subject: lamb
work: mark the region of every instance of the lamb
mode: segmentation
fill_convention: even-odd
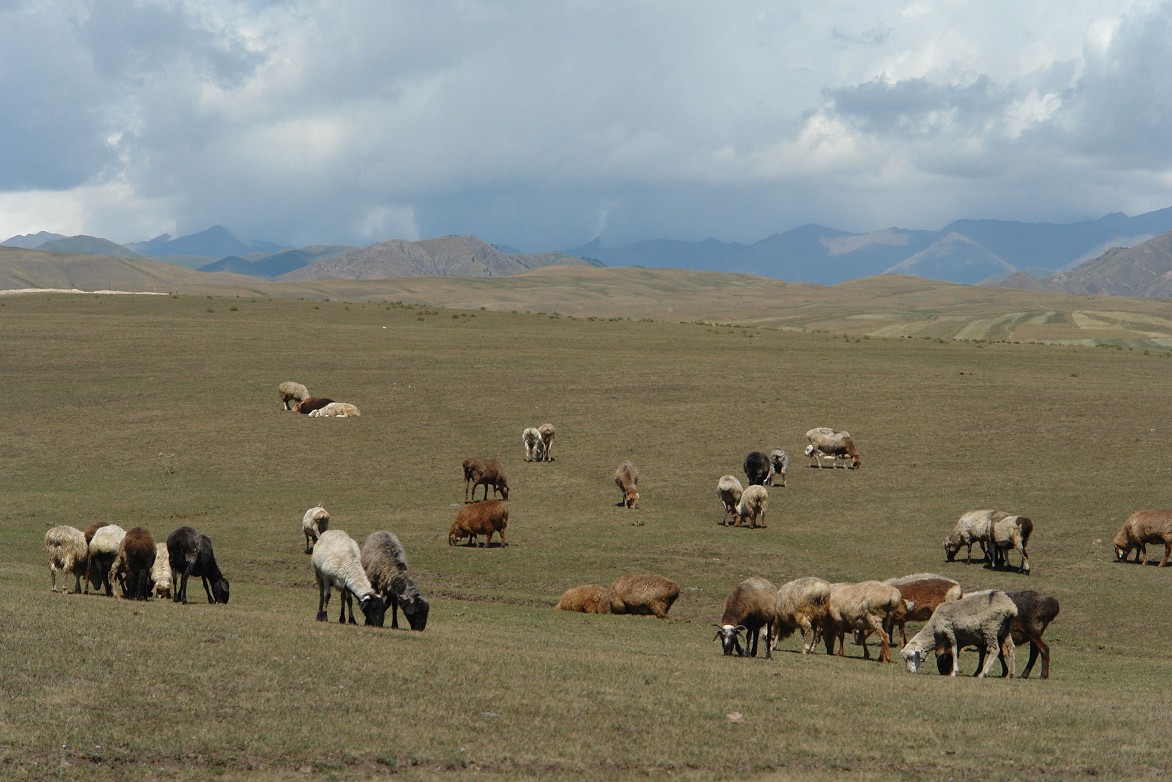
[[[1172,509],[1150,509],[1138,511],[1127,518],[1113,541],[1116,560],[1120,562],[1126,562],[1132,550],[1135,551],[1135,563],[1146,564],[1148,560],[1146,543],[1163,544],[1165,548],[1164,555],[1158,566],[1163,567],[1167,565],[1172,551]]]
[[[953,561],[962,546],[967,546],[966,563],[971,563],[971,550],[974,543],[979,543],[983,556],[983,560],[988,558],[987,545],[988,541],[990,521],[1008,516],[1006,512],[987,509],[969,511],[964,513],[956,523],[952,531],[943,543],[947,562]]]
[[[187,583],[190,576],[200,576],[209,604],[228,604],[230,595],[230,586],[217,564],[210,538],[189,526],[182,526],[171,532],[166,539],[169,563],[172,573],[172,601],[187,604]]]
[[[165,599],[171,599],[172,579],[172,572],[170,566],[169,557],[165,542],[158,542],[156,546],[156,556],[151,571],[150,578],[153,583],[153,595],[158,598]]]
[[[305,554],[311,554],[315,543],[319,538],[321,533],[328,529],[330,518],[328,511],[319,504],[305,511],[301,524],[302,530],[306,540]]]
[[[406,554],[398,538],[393,533],[381,531],[369,534],[362,545],[360,561],[373,589],[382,597],[384,604],[390,606],[392,613],[392,629],[398,629],[397,614],[400,606],[412,631],[424,631],[429,611],[429,603],[420,592],[409,573]]]
[[[796,631],[800,631],[803,640],[802,653],[807,654],[812,650],[818,636],[818,631],[823,623],[828,611],[831,586],[829,582],[817,577],[803,577],[785,583],[777,590],[777,605],[776,628],[774,634],[774,648],[778,642],[787,638]]]
[[[118,553],[118,548],[126,532],[122,527],[114,524],[106,524],[97,529],[93,534],[89,544],[89,564],[86,591],[88,595],[90,585],[96,583],[99,589],[104,589],[107,596],[113,596],[113,591],[111,577],[111,570]]]
[[[501,463],[495,457],[486,459],[466,459],[463,463],[463,468],[465,479],[465,502],[475,502],[475,491],[478,486],[484,486],[484,500],[488,500],[488,489],[492,486],[494,498],[499,493],[503,500],[508,500],[509,494],[509,486]],[[471,500],[469,500],[469,492],[471,488]]]
[[[1049,666],[1050,658],[1048,645],[1041,638],[1049,623],[1059,614],[1060,606],[1056,598],[1034,591],[1007,592],[1017,609],[1017,616],[1011,621],[1010,628],[1011,638],[1015,644],[1030,643],[1030,652],[1028,662],[1020,677],[1028,679],[1039,654],[1042,661],[1040,678],[1047,679],[1049,675]],[[1002,660],[1004,676],[1005,662]]]
[[[620,490],[623,496],[618,505],[628,508],[637,508],[639,499],[638,487],[639,473],[634,464],[629,460],[624,460],[619,464],[614,476],[614,481]]]
[[[149,531],[142,527],[135,527],[125,533],[120,543],[115,561],[111,569],[114,576],[121,584],[124,598],[136,600],[147,600],[150,593],[150,578],[157,553],[156,545]]]
[[[373,588],[362,565],[358,544],[344,531],[334,529],[323,532],[314,548],[311,560],[319,590],[319,606],[316,620],[322,622],[327,621],[327,610],[332,588],[339,588],[341,608],[338,623],[346,622],[347,607],[349,609],[349,624],[356,624],[353,612],[353,598],[357,597],[367,626],[383,627],[385,615],[385,605],[382,598]]]
[[[597,584],[587,584],[567,589],[562,595],[555,607],[557,610],[599,614],[607,614],[611,612],[611,596],[607,588]]]
[[[1018,611],[1013,601],[1004,592],[997,590],[985,590],[967,595],[959,600],[942,603],[936,608],[928,622],[901,651],[908,672],[915,674],[930,651],[940,656],[951,650],[950,676],[956,676],[959,669],[959,651],[965,645],[975,645],[982,654],[982,661],[974,675],[981,679],[985,676],[995,659],[990,652],[997,649],[999,658],[1009,657],[1009,671],[1014,668],[1014,647],[1010,632],[1011,623]]]
[[[311,410],[308,414],[309,417],[360,417],[360,410],[353,404],[342,402],[330,402],[319,408]]]
[[[761,451],[751,451],[746,457],[743,464],[743,469],[747,476],[749,485],[763,486],[771,482],[773,470],[770,458]]]
[[[56,592],[57,569],[61,568],[63,581],[62,594],[68,592],[68,579],[71,574],[75,579],[74,594],[82,592],[81,579],[88,566],[88,546],[82,531],[67,525],[57,525],[47,531],[44,540],[51,577],[51,592]]]
[[[862,631],[864,659],[870,659],[866,639],[868,631],[879,635],[881,642],[879,662],[884,663],[890,662],[889,636],[887,630],[901,603],[901,596],[898,588],[876,581],[865,581],[857,583],[837,583],[832,585],[822,633],[827,653],[832,655],[837,641],[839,657],[843,655],[846,631]]]
[[[725,475],[718,480],[717,493],[718,497],[721,501],[724,511],[721,524],[727,526],[731,518],[734,522],[736,518],[736,510],[743,493],[743,488],[739,480],[734,475]]]
[[[523,430],[522,437],[522,441],[525,451],[524,461],[531,462],[538,460],[541,452],[541,436],[539,430],[534,427],[528,427]]]
[[[899,591],[902,599],[900,608],[893,617],[892,625],[889,631],[893,640],[895,628],[899,629],[902,646],[906,646],[907,641],[905,625],[908,620],[919,621],[928,621],[936,607],[944,602],[958,600],[963,594],[960,584],[954,580],[931,573],[919,573],[905,577],[888,579],[883,583],[896,587]]]
[[[308,415],[312,412],[334,402],[334,400],[326,397],[319,398],[315,397],[307,397],[299,402],[295,402],[293,409],[304,415]]]
[[[1027,517],[1006,515],[995,519],[990,519],[988,535],[988,549],[992,556],[991,567],[995,569],[1001,566],[1009,567],[1008,553],[1011,548],[1020,551],[1022,562],[1018,572],[1030,574],[1030,565],[1026,550],[1034,523]]]
[[[771,660],[772,629],[777,620],[778,590],[770,581],[761,577],[750,577],[734,587],[726,597],[723,614],[714,640],[721,640],[724,655],[730,655],[735,651],[738,657],[747,653],[752,657],[756,657],[760,630],[765,628],[765,658]],[[744,649],[741,647],[740,635],[746,632]]]
[[[278,388],[280,399],[285,411],[296,409],[297,405],[309,397],[309,393],[306,387],[299,383],[292,381],[281,382]]]
[[[781,481],[781,487],[786,487],[787,475],[789,460],[787,452],[782,449],[775,449],[771,451],[769,458],[773,473],[774,478],[779,476]],[[772,480],[769,485],[775,485]]]
[[[764,521],[768,502],[768,490],[763,486],[756,485],[747,487],[742,494],[740,501],[737,506],[735,517],[735,525],[740,526],[743,521],[748,519],[750,528],[767,527]]]
[[[449,529],[448,545],[456,545],[460,539],[467,537],[469,546],[475,545],[477,536],[482,534],[487,536],[485,542],[480,544],[483,548],[491,546],[491,539],[494,532],[499,532],[501,548],[506,546],[505,533],[509,518],[508,506],[502,501],[493,499],[467,505],[459,510]]]
[[[651,574],[643,575],[629,574],[620,577],[613,582],[609,590],[610,602],[610,612],[616,614],[629,614],[652,615],[665,620],[669,611],[681,591],[678,584],[662,576]]]
[[[551,453],[553,442],[555,435],[555,427],[550,423],[546,423],[541,425],[538,429],[541,441],[539,452],[537,457],[539,461],[554,461]]]

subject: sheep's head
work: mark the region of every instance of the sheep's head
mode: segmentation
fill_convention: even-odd
[[[948,538],[944,541],[943,546],[947,562],[952,562],[958,552],[960,547],[959,544],[955,544],[951,538]]]
[[[413,599],[402,604],[405,615],[412,631],[423,631],[426,625],[429,611],[429,603],[422,595],[418,595]]]
[[[227,604],[229,601],[229,583],[227,579],[222,578],[212,583],[212,592],[215,603]]]
[[[909,644],[909,647],[905,647],[901,652],[907,671],[914,674],[917,673],[922,661],[922,653],[920,649],[916,648],[911,648]]]
[[[636,491],[626,491],[624,499],[624,504],[626,508],[637,508],[639,499],[639,493]]]
[[[1125,530],[1121,530],[1115,537],[1113,542],[1116,560],[1121,562],[1126,560],[1133,547],[1130,539]]]
[[[850,456],[852,469],[857,469],[861,468],[861,458],[856,454]]]
[[[501,494],[503,500],[508,500],[509,494],[509,487],[506,481],[501,481],[501,482],[497,488],[498,488]]]
[[[718,640],[722,643],[723,653],[727,656],[733,654],[734,650],[737,656],[743,656],[744,652],[741,643],[741,634],[747,629],[743,626],[723,625],[716,624],[717,631],[714,640]]]
[[[812,457],[814,453],[815,448],[813,444],[809,444],[805,447],[804,452],[805,456]]]
[[[369,626],[382,627],[384,623],[385,613],[385,604],[382,598],[375,594],[371,593],[361,598],[359,602],[362,611],[365,617],[365,624]]]

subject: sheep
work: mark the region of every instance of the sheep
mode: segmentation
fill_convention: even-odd
[[[967,546],[966,563],[971,563],[971,551],[973,543],[979,543],[982,553],[982,560],[988,559],[988,538],[990,521],[1008,516],[1006,512],[987,509],[969,511],[963,514],[956,523],[952,531],[944,541],[943,546],[947,561],[952,563],[962,546]]]
[[[737,506],[735,516],[735,525],[739,527],[744,520],[748,519],[750,528],[766,527],[765,517],[768,501],[768,492],[764,486],[752,485],[745,489]]]
[[[278,388],[280,399],[285,411],[296,409],[296,405],[309,398],[309,393],[306,387],[299,383],[292,381],[281,382]]]
[[[495,457],[485,459],[466,459],[463,463],[463,468],[465,480],[465,502],[475,502],[475,491],[478,486],[484,486],[484,500],[488,500],[488,489],[492,486],[494,498],[499,494],[504,501],[509,499],[509,486],[501,463]],[[471,490],[471,501],[469,497],[469,490]]]
[[[562,595],[555,607],[557,610],[599,614],[611,614],[611,595],[607,588],[597,584],[587,584],[567,589]]]
[[[1031,568],[1026,550],[1033,527],[1033,521],[1025,516],[1006,516],[989,520],[988,549],[992,556],[990,566],[995,569],[1001,566],[1009,567],[1008,553],[1011,548],[1020,551],[1022,559],[1019,572],[1029,575]]]
[[[725,475],[718,480],[717,493],[718,497],[721,501],[724,511],[721,524],[727,526],[731,518],[734,522],[736,518],[736,510],[743,493],[743,488],[739,480],[734,475]]]
[[[150,593],[150,577],[157,554],[156,545],[149,531],[142,527],[135,527],[125,533],[120,543],[117,555],[111,570],[113,575],[121,584],[124,598],[147,601]]]
[[[541,436],[539,430],[534,427],[528,427],[523,430],[521,441],[525,450],[524,461],[528,462],[532,462],[539,459],[541,448]]]
[[[1135,563],[1146,564],[1148,560],[1146,548],[1147,543],[1163,544],[1165,548],[1164,555],[1158,566],[1162,567],[1166,566],[1172,553],[1172,509],[1149,509],[1136,512],[1127,518],[1113,541],[1116,561],[1125,563],[1133,549],[1135,553]]]
[[[111,570],[118,553],[118,548],[127,531],[115,524],[101,525],[94,533],[89,543],[89,563],[86,591],[88,595],[89,586],[96,583],[99,589],[104,589],[107,596],[113,596]]]
[[[361,415],[359,409],[353,404],[342,402],[331,402],[319,408],[311,410],[308,414],[309,417],[358,417]]]
[[[848,469],[859,469],[861,465],[861,458],[853,438],[847,432],[838,432],[818,439],[806,446],[805,455],[817,461],[818,468],[822,466],[821,462],[823,458],[831,459],[832,467],[836,467],[838,461],[849,462]]]
[[[171,599],[172,579],[172,573],[168,553],[165,542],[158,542],[156,546],[156,556],[151,571],[150,577],[153,584],[153,595],[158,598],[165,599]]]
[[[357,597],[367,626],[383,627],[385,615],[385,605],[382,598],[373,588],[362,565],[358,544],[343,530],[332,529],[323,532],[314,548],[311,560],[319,590],[319,606],[316,620],[322,622],[327,621],[327,610],[332,588],[336,587],[340,592],[341,609],[338,623],[346,622],[347,607],[349,609],[349,624],[356,624],[353,612],[353,598]]]
[[[187,583],[190,576],[200,576],[209,604],[228,604],[230,595],[230,586],[217,564],[210,538],[189,526],[184,526],[171,531],[166,540],[169,563],[172,573],[172,601],[187,604]]]
[[[502,501],[493,499],[467,505],[459,509],[455,519],[450,526],[448,539],[449,545],[456,545],[460,539],[467,537],[469,546],[475,545],[477,536],[482,534],[487,536],[486,541],[479,546],[490,547],[493,532],[499,532],[501,548],[506,546],[505,533],[509,518],[508,506]]]
[[[787,452],[782,449],[775,449],[771,451],[769,458],[773,473],[774,478],[779,476],[781,481],[781,487],[786,487],[787,483],[787,475],[789,463],[789,458]],[[770,485],[775,485],[771,479]]]
[[[328,511],[319,504],[307,510],[303,516],[301,524],[302,530],[306,540],[305,549],[305,554],[311,554],[314,546],[321,533],[328,529],[330,518]]]
[[[319,398],[315,397],[307,397],[299,402],[295,402],[293,409],[302,414],[307,416],[312,412],[334,402],[334,400],[326,397]]]
[[[51,591],[56,593],[57,568],[62,570],[62,594],[68,593],[68,580],[70,575],[74,576],[75,582],[74,594],[82,592],[81,580],[88,567],[88,546],[83,531],[67,525],[57,525],[47,531],[44,540],[51,577]]]
[[[811,652],[817,640],[819,630],[827,614],[831,589],[830,583],[818,577],[803,577],[785,583],[777,590],[777,612],[774,636],[774,649],[779,641],[786,639],[796,631],[800,631],[803,640],[802,653],[807,654]]]
[[[893,616],[901,604],[900,590],[892,586],[871,580],[857,583],[832,583],[822,632],[827,654],[833,654],[837,641],[839,657],[844,654],[846,631],[863,631],[862,642],[865,659],[870,659],[866,638],[869,631],[879,635],[881,642],[879,663],[891,663],[888,631]]]
[[[1014,648],[1010,630],[1011,624],[1018,611],[1012,599],[1001,590],[985,590],[967,595],[959,600],[944,602],[937,607],[928,622],[901,651],[908,673],[916,673],[929,652],[934,651],[939,657],[951,651],[951,667],[946,669],[943,661],[938,659],[941,672],[950,671],[949,675],[956,677],[959,669],[959,652],[964,645],[975,645],[983,656],[975,676],[981,678],[985,677],[995,658],[990,652],[996,649],[998,658],[1009,657],[1009,670],[1014,669]]]
[[[889,631],[894,641],[894,630],[899,629],[902,647],[907,645],[906,628],[906,621],[927,621],[937,606],[941,603],[961,599],[963,592],[959,583],[952,579],[930,573],[919,573],[905,577],[888,579],[883,583],[896,587],[901,595],[901,605],[895,614]]]
[[[772,465],[768,456],[761,451],[751,451],[745,458],[742,470],[746,473],[749,486],[762,486],[770,483],[773,473]]]
[[[619,465],[614,474],[614,481],[623,496],[617,505],[629,508],[637,508],[639,499],[638,485],[639,475],[637,468],[630,460],[624,460]]]
[[[551,453],[553,442],[555,435],[555,427],[550,423],[546,423],[541,425],[538,429],[541,441],[539,451],[537,457],[539,461],[554,461]]]
[[[724,655],[730,655],[734,652],[741,657],[747,652],[749,656],[756,657],[760,630],[765,628],[765,658],[771,660],[772,630],[777,618],[778,590],[770,581],[761,577],[750,577],[735,586],[726,597],[723,613],[714,639],[721,642]],[[742,633],[746,633],[745,646],[742,650],[740,638]]]
[[[613,582],[609,590],[610,604],[610,612],[614,614],[629,614],[652,615],[665,620],[669,611],[681,591],[678,584],[662,576],[651,574],[643,575],[629,574],[620,577]]]
[[[806,431],[806,437],[809,443],[804,451],[805,455],[812,460],[811,467],[816,466],[821,467],[821,459],[827,456],[832,449],[831,443],[835,442],[838,435],[845,435],[849,437],[849,433],[841,432],[830,427],[816,427]],[[832,457],[832,467],[835,461]]]
[[[369,534],[364,541],[361,551],[360,561],[373,589],[382,597],[384,604],[390,606],[392,613],[392,629],[398,629],[397,613],[400,606],[412,631],[424,631],[429,611],[429,603],[420,592],[409,573],[406,554],[397,536],[390,532],[380,531]]]
[[[1040,678],[1045,679],[1049,677],[1050,648],[1041,638],[1049,623],[1059,614],[1060,606],[1056,598],[1034,591],[1027,590],[1006,593],[1017,609],[1017,616],[1011,621],[1010,628],[1011,638],[1015,644],[1030,643],[1030,652],[1027,664],[1020,677],[1028,679],[1039,654],[1042,662]],[[1005,661],[1002,661],[1004,675]]]

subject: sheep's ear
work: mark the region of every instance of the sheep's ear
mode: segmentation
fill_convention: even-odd
[[[738,625],[737,627],[736,625],[735,631],[738,635],[747,631],[746,627],[742,625]]]
[[[915,600],[907,599],[903,601],[907,611],[913,611],[915,606]]]

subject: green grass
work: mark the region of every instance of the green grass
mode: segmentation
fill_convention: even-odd
[[[1,570],[0,775],[15,779],[284,779],[303,770],[330,780],[377,776],[527,778],[951,777],[993,779],[1148,776],[1168,770],[1159,687],[1172,675],[1164,617],[1170,571],[1111,563],[1110,539],[1129,512],[1167,504],[1170,455],[1166,356],[1127,350],[906,339],[847,340],[830,334],[659,321],[424,309],[369,302],[49,295],[6,298],[0,308],[0,370],[6,401],[0,467],[6,567]],[[1050,681],[949,679],[861,660],[857,646],[843,659],[799,655],[793,638],[770,661],[723,658],[711,636],[726,592],[748,575],[863,580],[927,570],[955,577],[967,588],[1036,588],[1059,597],[1063,611],[1047,633],[1053,655]],[[231,605],[142,603],[50,593],[41,539],[49,526],[99,520],[149,528],[158,539],[185,523],[209,534],[232,585]],[[315,623],[317,596],[299,525],[303,510],[320,501],[355,539],[385,528],[400,536],[433,611],[423,634]],[[1028,515],[1035,521],[1031,577],[944,561],[940,543],[962,511],[988,505]],[[446,530],[464,496],[460,462],[473,454],[503,458],[513,487],[508,547],[482,550],[446,546]],[[562,589],[630,572],[659,572],[683,585],[671,619],[573,615],[551,610]],[[775,447],[794,456],[789,488],[771,490],[767,530],[723,529],[714,485],[721,474],[738,474],[746,451]],[[850,429],[865,463],[860,471],[807,469],[800,454],[805,430],[818,424]],[[359,419],[312,419],[281,411],[275,386],[288,378],[363,410]],[[522,463],[521,429],[550,420],[558,429],[552,464]],[[640,509],[624,511],[610,476],[624,457],[641,471]]]

